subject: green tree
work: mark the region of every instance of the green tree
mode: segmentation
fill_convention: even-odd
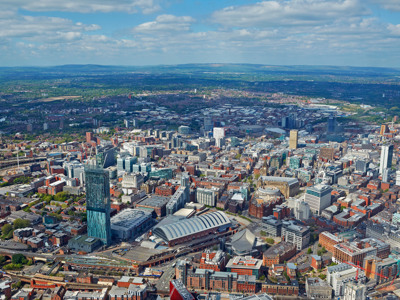
[[[68,192],[63,191],[58,193],[54,196],[54,200],[57,201],[62,202],[67,200],[69,195]]]
[[[322,253],[326,253],[328,251],[324,248],[326,247],[322,247],[321,251],[322,249]]]
[[[267,238],[266,241],[267,243],[273,245],[275,242],[276,241],[272,238]]]
[[[266,236],[267,235],[265,231],[261,230],[260,233],[261,236]]]
[[[312,249],[310,248],[308,248],[307,253],[307,254],[311,254],[312,253]]]
[[[22,285],[22,281],[18,281],[17,283],[12,284],[12,288],[15,289],[20,289],[21,288],[23,284]]]
[[[291,281],[289,276],[288,275],[286,271],[284,271],[283,274],[287,281],[290,282]]]
[[[3,267],[3,269],[8,270],[18,270],[22,269],[22,265],[20,264],[15,264],[11,263],[6,265]]]
[[[19,218],[15,220],[13,224],[15,230],[16,229],[30,227],[31,225],[30,221],[28,220],[26,220]]]
[[[5,224],[5,226],[4,224],[2,228],[1,231],[2,229],[2,233],[3,235],[7,235],[13,230],[13,226],[10,224]]]
[[[20,254],[15,254],[12,256],[12,260],[11,260],[13,264],[26,264],[28,261],[24,255]]]

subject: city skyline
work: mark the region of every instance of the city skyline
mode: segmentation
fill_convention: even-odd
[[[0,66],[18,66],[78,64],[129,65],[147,65],[197,63],[248,63],[278,65],[336,65],[400,67],[400,55],[397,50],[400,45],[400,3],[394,0],[343,0],[233,1],[158,1],[118,0],[110,4],[106,1],[53,1],[43,0],[35,1],[19,0],[0,3],[0,23],[3,29],[0,34],[0,46],[3,54],[0,60]]]

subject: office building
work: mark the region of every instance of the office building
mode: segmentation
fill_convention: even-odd
[[[366,300],[367,290],[366,285],[358,283],[354,283],[352,282],[347,284],[344,291],[344,295],[343,299],[346,300]]]
[[[364,266],[366,275],[370,280],[374,280],[377,284],[391,281],[398,276],[399,272],[398,259],[390,258],[392,257],[380,258],[377,256],[369,256],[364,259]],[[379,274],[384,276],[384,277],[377,275]]]
[[[133,172],[133,165],[137,163],[137,159],[136,157],[128,156],[129,157],[125,157],[124,162],[124,170],[127,172]]]
[[[78,236],[71,238],[68,242],[68,248],[73,250],[77,252],[81,251],[83,252],[90,253],[101,247],[103,243],[100,239],[92,237],[90,237],[87,235],[78,235]]]
[[[337,126],[336,117],[332,115],[328,118],[327,128],[327,132],[330,133],[335,133],[337,129]]]
[[[289,144],[289,149],[297,149],[298,147],[298,130],[292,130],[290,131]]]
[[[222,138],[216,138],[215,141],[215,146],[219,148],[223,148],[221,147],[225,146],[225,139],[224,137]]]
[[[225,128],[221,127],[214,127],[213,130],[213,136],[215,140],[220,139],[226,138],[225,137]]]
[[[281,236],[282,222],[273,216],[271,214],[270,216],[264,217],[262,217],[262,227],[267,236],[277,237]]]
[[[390,169],[392,165],[393,153],[393,145],[383,145],[381,148],[380,166],[379,173],[381,176],[383,173],[384,169]]]
[[[287,159],[287,160],[289,163],[289,168],[293,170],[299,169],[301,166],[301,161],[302,161],[301,157],[297,156],[292,156]]]
[[[399,186],[400,186],[400,171],[396,171],[396,185]]]
[[[289,243],[296,245],[297,250],[301,250],[307,246],[309,245],[310,237],[310,232],[309,227],[298,224],[294,221],[290,220],[291,221],[282,221],[282,229],[281,236],[283,240]]]
[[[387,169],[383,169],[382,176],[382,182],[388,183],[390,181],[391,169],[385,168]]]
[[[351,283],[355,282],[358,275],[358,283],[362,283],[366,281],[365,273],[361,270],[357,270],[357,268],[351,266],[345,263],[342,263],[337,265],[328,267],[327,270],[327,281],[333,289],[335,297],[339,297],[344,295],[346,286]]]
[[[180,209],[183,208],[186,203],[189,202],[190,194],[190,178],[188,174],[183,174],[182,172],[181,179],[181,184],[180,186],[174,194],[169,201],[166,206],[166,213],[167,215],[171,215],[173,214]]]
[[[213,121],[211,117],[205,117],[204,120],[204,131],[209,132],[209,131],[213,131]]]
[[[187,126],[181,125],[183,126],[179,126],[178,131],[181,134],[190,134],[191,131],[189,126]]]
[[[339,243],[333,246],[334,248],[332,259],[332,261],[337,262],[349,262],[356,265],[363,265],[364,259],[368,256],[376,256],[380,258],[387,258],[390,252],[390,245],[379,240],[371,238],[367,238],[357,242],[347,242]]]
[[[110,210],[110,194],[109,173],[100,167],[91,165],[85,166],[86,194],[87,225],[88,236],[98,238],[106,245],[110,245],[111,241]]]
[[[309,219],[311,215],[311,212],[309,204],[302,199],[295,199],[294,202],[293,215],[294,213],[295,218],[299,220],[304,221]]]
[[[311,212],[317,215],[320,215],[322,211],[326,208],[331,205],[331,196],[332,188],[329,186],[321,184],[318,184],[311,187],[307,188],[304,198],[304,201],[309,205]]]
[[[115,165],[116,163],[116,155],[115,148],[110,144],[103,144],[105,145],[100,145],[96,147],[96,159],[97,165],[101,166],[104,168]]]
[[[235,273],[239,275],[246,275],[250,276],[252,275],[254,276],[258,279],[262,265],[263,261],[259,259],[256,259],[250,256],[237,256],[231,259],[230,259],[226,266],[227,273],[228,272],[230,272]]]
[[[369,167],[369,162],[365,160],[357,160],[356,163],[356,171],[364,173],[366,173]]]
[[[203,188],[197,188],[196,192],[196,196],[197,202],[202,204],[214,207],[216,206],[216,202],[218,199],[218,188],[213,187],[209,189]]]
[[[382,124],[380,130],[380,135],[382,135],[382,136],[389,132],[388,126],[386,124]]]

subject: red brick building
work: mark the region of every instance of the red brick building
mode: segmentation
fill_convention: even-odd
[[[296,255],[296,247],[294,244],[286,242],[282,242],[280,243],[272,246],[263,253],[263,266],[269,267],[273,265],[274,264],[280,264],[284,262],[285,261],[287,261],[295,255]]]
[[[319,242],[323,248],[324,246],[326,250],[332,253],[334,252],[334,246],[339,243],[343,241],[342,240],[333,234],[326,231],[319,233]]]
[[[261,284],[261,292],[273,295],[288,296],[298,296],[299,294],[299,287],[297,282],[288,284],[282,284],[266,283],[266,282]]]
[[[199,268],[202,269],[207,269],[217,271],[222,271],[225,269],[226,261],[226,254],[222,251],[216,251],[212,252],[208,251],[203,253],[200,260],[200,264]]]

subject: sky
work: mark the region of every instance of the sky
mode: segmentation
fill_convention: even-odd
[[[400,67],[400,0],[271,0],[263,1],[241,0],[0,0],[0,66],[42,66],[72,64],[130,65],[146,65],[198,63],[248,63],[272,65],[319,65]]]

